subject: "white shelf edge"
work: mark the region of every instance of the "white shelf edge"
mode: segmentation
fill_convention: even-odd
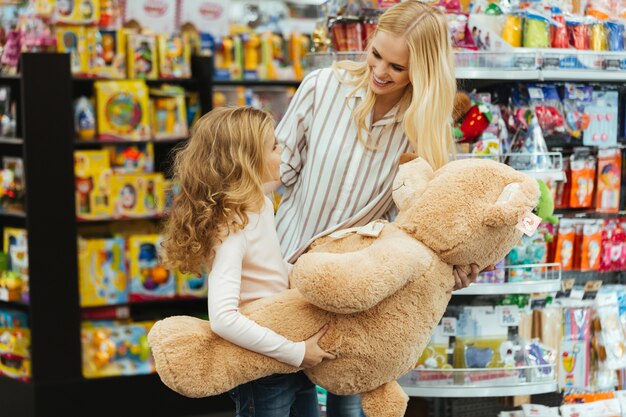
[[[540,71],[541,80],[585,81],[626,81],[626,71],[598,70],[552,70],[544,69]]]
[[[553,392],[557,391],[557,381],[548,381],[550,382],[531,383],[514,386],[461,386],[457,385],[424,387],[413,387],[401,386],[407,395],[413,397],[433,397],[450,398],[473,397],[499,397],[525,395],[533,395]]]
[[[561,288],[561,281],[556,279],[554,280],[548,280],[532,282],[509,283],[495,284],[473,284],[461,290],[453,291],[452,295],[486,295],[509,294],[524,294],[548,292],[558,292]]]
[[[540,76],[540,70],[528,70],[512,69],[510,70],[493,68],[495,69],[483,68],[462,68],[456,68],[456,79],[473,79],[496,80],[539,80]]]

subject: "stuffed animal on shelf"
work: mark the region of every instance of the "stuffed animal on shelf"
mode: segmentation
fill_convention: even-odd
[[[482,103],[474,103],[466,93],[462,92],[457,92],[455,96],[453,119],[456,124],[454,131],[455,138],[460,142],[470,142],[476,139],[488,128],[492,118],[492,114],[486,105]]]
[[[505,165],[491,160],[469,159],[454,161],[435,171],[424,159],[405,156],[393,185],[393,198],[400,212],[393,224],[380,221],[361,228],[335,233],[320,239],[295,264],[290,277],[292,289],[247,305],[241,311],[250,318],[293,341],[302,341],[313,335],[326,323],[330,328],[319,343],[321,348],[336,355],[335,360],[326,360],[305,372],[314,383],[340,395],[361,393],[363,409],[368,417],[402,417],[409,399],[395,380],[413,368],[445,311],[454,286],[453,265],[465,266],[475,262],[482,269],[503,259],[523,234],[520,227],[531,213],[539,199],[538,183],[533,179]],[[148,335],[157,371],[165,385],[187,397],[205,397],[223,393],[243,383],[276,373],[293,373],[299,369],[239,347],[213,334],[208,321],[186,316],[173,316],[157,322]],[[381,226],[379,235],[371,232]]]

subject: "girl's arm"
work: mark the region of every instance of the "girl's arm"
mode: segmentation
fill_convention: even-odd
[[[209,279],[208,298],[210,323],[212,331],[224,339],[249,350],[259,353],[295,367],[300,367],[305,356],[305,342],[295,343],[269,329],[261,326],[239,312],[242,265],[246,248],[246,240],[242,231],[229,235],[217,249]]]
[[[295,183],[306,158],[306,151],[308,146],[307,139],[314,113],[315,93],[315,85],[319,74],[319,70],[311,73],[304,78],[297,91],[290,103],[286,113],[282,118],[276,129],[276,135],[277,141],[283,150],[281,160],[281,181],[286,186],[290,186]]]

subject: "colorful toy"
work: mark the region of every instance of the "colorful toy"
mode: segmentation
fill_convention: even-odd
[[[117,30],[101,30],[95,33],[94,37],[95,47],[95,67],[92,72],[98,77],[111,78],[124,78],[126,75],[126,53],[125,42],[129,32],[121,29]]]
[[[182,138],[189,135],[187,119],[187,113],[185,107],[185,92],[183,88],[175,86],[162,85],[160,89],[150,89],[152,105],[152,129],[155,139]]]
[[[55,17],[55,21],[58,23],[83,25],[96,24],[100,18],[100,0],[56,0]]]
[[[191,65],[189,37],[184,34],[175,34],[165,35],[163,34],[158,36],[159,64],[159,70],[161,78],[189,78],[191,75]]]
[[[463,117],[463,121],[460,127],[456,128],[454,132],[456,138],[460,139],[461,142],[469,142],[475,139],[488,128],[492,118],[491,113],[487,106],[481,103],[473,105]]]
[[[88,76],[95,65],[95,39],[97,31],[93,28],[82,26],[56,26],[57,44],[57,51],[69,53],[71,69],[72,74],[82,76]]]
[[[2,158],[3,164],[3,168],[0,172],[0,207],[10,210],[24,211],[25,187],[23,163],[22,158],[6,156]]]
[[[208,276],[205,274],[198,276],[190,274],[184,274],[179,272],[177,275],[177,295],[184,297],[195,297],[202,298],[207,296],[208,288]]]
[[[159,215],[163,213],[163,210],[165,198],[163,184],[164,178],[162,173],[149,173],[147,174],[116,174],[111,179],[111,194],[113,198],[114,212],[114,217],[146,217]]]
[[[79,238],[79,273],[81,306],[96,306],[128,303],[128,291],[125,252],[125,242],[123,238],[100,239],[85,239]]]
[[[154,368],[149,348],[147,342],[147,334],[152,324],[151,322],[139,322],[130,324],[112,324],[90,327],[88,323],[81,330],[81,339],[83,351],[83,377],[88,378],[127,375],[149,374],[153,372]]]
[[[150,138],[149,113],[148,89],[144,81],[99,81],[95,82],[98,135],[102,140],[121,138],[133,140],[141,140]]]
[[[74,125],[75,131],[81,140],[91,140],[95,137],[96,129],[95,113],[92,101],[86,97],[82,96],[76,101],[74,111]]]
[[[130,301],[137,301],[164,298],[173,298],[176,294],[176,275],[173,271],[169,271],[162,266],[159,257],[159,251],[161,239],[159,235],[151,234],[146,235],[131,235],[128,240],[130,275]]]
[[[75,151],[74,156],[75,170],[76,214],[78,218],[85,219],[94,219],[111,217],[113,213],[113,208],[110,200],[111,192],[110,185],[112,173],[109,161],[109,153],[105,150],[88,150],[84,151]]]
[[[108,151],[110,158],[110,164],[114,173],[150,173],[154,171],[154,147],[152,143],[139,143],[130,145],[120,144],[104,146],[102,149]]]
[[[4,229],[4,252],[6,255],[6,268],[2,272],[0,276],[0,298],[9,301],[15,301],[28,302],[29,298],[29,263],[27,233],[25,229],[6,227]]]
[[[158,77],[157,52],[156,38],[154,35],[136,34],[130,34],[127,39],[128,51],[128,77],[139,79],[155,79]]]
[[[611,149],[598,149],[598,164],[597,173],[598,177],[595,201],[595,206],[597,211],[606,212],[617,212],[619,208],[621,181],[621,151],[616,147]]]

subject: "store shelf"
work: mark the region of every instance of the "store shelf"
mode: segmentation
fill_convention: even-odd
[[[626,71],[596,70],[549,70],[545,69],[541,71],[540,80],[549,81],[585,81],[589,82],[594,81],[600,82],[604,81],[609,82],[622,81],[626,81]]]
[[[18,301],[11,301],[1,300],[0,298],[0,309],[3,308],[11,308],[23,311],[28,311],[29,307],[30,306],[26,303]]]
[[[22,138],[12,137],[0,137],[0,144],[19,145],[23,145],[24,142]]]
[[[117,218],[115,217],[111,217],[95,219],[86,219],[76,218],[78,225],[99,224],[103,224],[113,222],[125,222],[147,220],[160,220],[167,216],[164,214],[159,215],[139,217],[121,217]]]
[[[125,78],[121,79],[117,78],[90,77],[73,77],[72,80],[79,83],[92,83],[98,81],[138,81],[144,81],[149,84],[171,83],[175,84],[179,84],[183,83],[192,84],[198,81],[193,78],[168,78],[146,79],[141,78],[135,79],[131,79]]]
[[[514,70],[479,68],[456,68],[455,74],[457,79],[466,80],[499,80],[518,81],[525,80],[529,81],[534,80],[539,80],[541,71],[539,70]]]
[[[10,393],[10,395],[2,395],[1,415],[6,416],[34,415],[34,409],[35,405],[33,400],[34,396],[34,384],[30,382],[21,381],[3,376],[0,376],[0,393]]]
[[[511,396],[534,395],[548,393],[557,391],[557,383],[553,381],[539,383],[527,384],[519,386],[510,386],[480,387],[461,387],[452,385],[445,387],[411,387],[401,386],[406,394],[412,397],[435,397],[450,398],[473,397],[500,397]]]
[[[186,137],[182,137],[163,139],[149,139],[137,140],[123,139],[101,140],[84,140],[76,139],[74,143],[76,148],[91,147],[97,147],[107,145],[111,145],[120,144],[127,145],[148,143],[152,143],[156,145],[161,144],[175,144],[183,142],[189,138],[187,135]]]
[[[12,210],[0,209],[0,217],[15,218],[20,219],[24,219],[27,217],[26,216],[25,212],[16,210]]]
[[[256,87],[298,87],[302,81],[294,80],[213,80],[214,86],[233,86]]]
[[[561,288],[561,265],[558,263],[545,263],[541,264],[515,265],[507,265],[494,271],[482,274],[484,277],[487,273],[495,276],[499,275],[499,278],[505,282],[502,283],[475,283],[461,290],[454,291],[453,295],[486,295],[509,294],[524,294],[548,292],[558,292]],[[520,281],[518,282],[508,282],[510,281]]]

